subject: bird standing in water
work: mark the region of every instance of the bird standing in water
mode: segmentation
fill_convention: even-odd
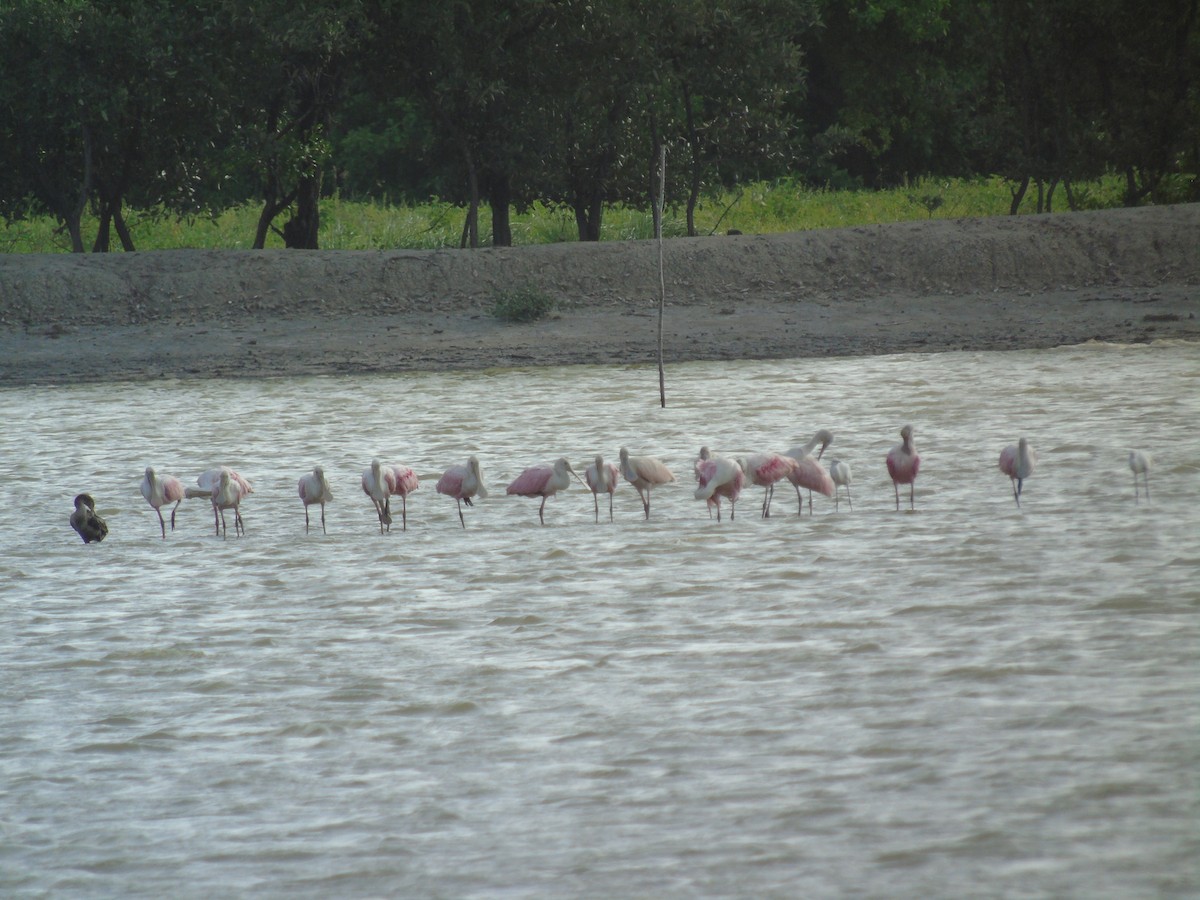
[[[745,474],[737,461],[721,457],[707,456],[700,459],[696,465],[696,474],[698,486],[694,494],[695,498],[705,500],[707,505],[716,507],[718,523],[721,519],[720,500],[723,496],[730,501],[730,520],[734,520],[736,503],[745,484]]]
[[[619,451],[621,475],[634,486],[642,500],[646,519],[649,519],[650,503],[650,489],[655,486],[676,481],[675,477],[661,460],[649,456],[635,457],[630,455],[627,448],[623,447]]]
[[[325,511],[325,504],[334,498],[321,466],[316,466],[311,473],[302,477],[298,483],[298,494],[304,505],[306,528],[306,534],[309,530],[309,518],[308,507],[314,503],[320,505],[322,530],[326,534]]]
[[[103,540],[108,532],[107,524],[95,511],[95,504],[93,498],[87,493],[77,495],[74,499],[74,511],[70,517],[70,524],[79,535],[84,543],[98,542]]]
[[[913,429],[911,425],[905,425],[901,430],[902,443],[892,447],[886,458],[888,471],[894,486],[897,510],[899,510],[899,485],[906,484],[910,486],[910,509],[914,508],[915,481],[920,467],[920,456],[916,451],[913,439]]]
[[[417,475],[411,468],[392,464],[382,464],[377,457],[371,462],[371,467],[363,472],[361,484],[363,490],[372,500],[379,518],[381,535],[384,531],[386,525],[389,532],[392,521],[390,514],[390,496],[399,495],[402,499],[402,529],[406,531],[406,496],[418,488],[419,482]]]
[[[446,470],[436,484],[435,489],[437,493],[453,497],[456,501],[461,525],[465,530],[465,521],[461,507],[464,502],[469,506],[473,506],[472,497],[486,498],[488,493],[484,483],[478,459],[472,454],[465,465],[454,465]]]
[[[785,455],[795,460],[798,465],[786,476],[793,485],[797,494],[799,513],[803,513],[803,503],[800,492],[801,488],[808,489],[808,501],[810,517],[812,513],[812,494],[814,490],[826,496],[833,496],[837,489],[830,475],[820,463],[821,457],[833,440],[833,433],[825,429],[821,429],[805,444],[791,448]],[[819,444],[819,449],[814,457],[812,452]]]
[[[146,467],[140,487],[142,495],[157,513],[163,538],[165,539],[165,522],[161,510],[162,506],[170,502],[174,503],[171,513],[171,527],[175,530],[176,512],[185,495],[184,486],[178,478],[168,475],[159,477],[152,467]]]
[[[553,466],[536,466],[525,469],[506,489],[506,494],[530,497],[541,497],[542,501],[539,507],[539,521],[544,525],[544,510],[546,499],[567,488],[570,484],[570,475],[578,476],[564,456],[558,459]]]
[[[1133,473],[1135,490],[1135,503],[1139,502],[1139,475],[1141,476],[1144,487],[1145,498],[1148,502],[1150,498],[1148,480],[1148,474],[1151,467],[1151,457],[1143,451],[1134,450],[1129,453],[1129,466]]]
[[[591,489],[594,499],[595,521],[598,522],[598,493],[607,493],[609,497],[610,517],[610,522],[613,522],[612,497],[620,478],[617,466],[611,463],[605,463],[601,455],[597,454],[593,463],[585,471],[585,479],[587,486]]]
[[[753,484],[764,487],[764,497],[761,511],[763,519],[771,516],[769,511],[775,483],[790,476],[798,464],[795,459],[781,454],[757,452],[736,459],[746,478]]]
[[[852,510],[852,503],[850,495],[850,486],[852,478],[851,469],[848,463],[839,459],[832,459],[829,466],[829,473],[835,485],[835,510],[839,507],[840,487],[845,486],[848,503]]]
[[[1020,437],[1018,444],[1005,447],[1001,452],[998,465],[999,469],[1011,479],[1014,498],[1018,507],[1020,507],[1020,497],[1022,492],[1024,480],[1032,475],[1036,467],[1037,457],[1025,437]]]

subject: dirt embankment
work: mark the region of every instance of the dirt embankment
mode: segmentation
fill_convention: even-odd
[[[174,251],[97,255],[0,255],[0,384],[175,376],[237,376],[646,361],[654,359],[659,278],[656,241],[548,245],[471,251]],[[1167,338],[1200,339],[1200,204],[1032,217],[943,220],[780,234],[667,240],[664,246],[667,305],[665,341],[667,360],[862,354],[922,350],[1038,347],[1096,339],[1130,342]],[[542,323],[501,324],[487,313],[498,291],[536,287],[558,298],[559,311]]]

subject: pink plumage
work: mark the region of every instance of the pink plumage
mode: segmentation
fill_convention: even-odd
[[[167,503],[173,503],[171,515],[171,526],[174,531],[176,514],[179,504],[185,497],[185,489],[181,480],[171,475],[158,476],[152,467],[146,467],[140,487],[142,494],[158,515],[162,536],[165,540],[165,522],[160,508]]]
[[[695,493],[696,499],[703,499],[716,506],[718,522],[720,519],[720,498],[724,497],[730,501],[730,519],[734,518],[736,502],[745,484],[745,473],[735,461],[717,457],[700,459],[696,465],[698,487]]]
[[[460,522],[465,530],[465,520],[462,510],[462,502],[473,507],[472,498],[477,495],[486,499],[487,494],[478,460],[473,454],[464,465],[454,465],[448,468],[439,479],[435,487],[437,493],[453,497],[456,501]]]
[[[1012,482],[1015,501],[1019,507],[1023,486],[1023,481],[1032,475],[1036,467],[1037,457],[1026,438],[1021,437],[1016,445],[1006,446],[1000,453],[998,467],[1005,474],[1009,476]]]
[[[197,484],[203,491],[210,492],[220,486],[222,472],[228,472],[230,480],[235,483],[242,497],[254,492],[249,481],[236,471],[226,466],[219,466],[202,473],[197,479]]]
[[[835,490],[835,485],[831,476],[818,460],[813,457],[805,457],[796,461],[797,465],[787,476],[790,482],[800,488],[804,488],[819,493],[828,497],[832,497]]]
[[[525,469],[506,489],[506,493],[510,495],[517,495],[529,497],[542,496],[554,473],[553,467],[548,466],[536,466]]]
[[[753,483],[759,486],[769,486],[784,478],[788,477],[795,469],[797,464],[794,459],[776,453],[754,453],[746,457],[744,471]]]
[[[466,466],[456,465],[446,470],[435,485],[435,489],[437,493],[457,498],[461,497],[462,486],[467,474]]]
[[[894,486],[897,511],[899,507],[899,498],[898,485],[907,483],[910,487],[910,509],[914,507],[915,482],[920,468],[920,457],[915,448],[912,425],[905,425],[901,431],[902,443],[892,447],[886,459],[888,471]]]
[[[419,480],[413,469],[403,466],[393,465],[384,469],[384,476],[387,482],[391,494],[405,497],[419,488]]]
[[[542,497],[542,502],[539,508],[539,521],[544,524],[544,510],[546,499],[569,486],[570,476],[576,473],[565,457],[557,460],[553,466],[536,466],[528,468],[509,484],[506,490],[506,494],[530,497]]]
[[[389,532],[392,520],[390,514],[390,496],[397,495],[402,498],[403,529],[406,530],[406,499],[408,494],[418,489],[419,483],[415,472],[409,467],[382,463],[377,458],[372,461],[371,467],[363,472],[361,483],[364,493],[371,498],[379,518],[381,534],[385,529]]]
[[[738,460],[747,479],[753,484],[764,487],[764,498],[762,508],[762,518],[769,517],[769,511],[775,483],[789,476],[797,465],[796,459],[775,453],[753,453]]]
[[[805,456],[794,460],[796,464],[786,477],[795,488],[801,513],[803,505],[800,493],[801,488],[809,490],[809,511],[812,515],[812,507],[811,492],[815,491],[828,497],[832,497],[836,489],[835,483],[829,473],[815,456]]]

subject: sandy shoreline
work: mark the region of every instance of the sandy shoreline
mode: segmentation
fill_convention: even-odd
[[[266,251],[177,251],[102,255],[0,255],[0,384],[46,384],[168,377],[247,377],[576,364],[641,363],[655,360],[659,252],[654,242],[616,242],[597,245],[567,244],[474,251]],[[1170,339],[1200,340],[1200,203],[1182,206],[995,219],[945,220],[772,235],[667,240],[665,354],[667,361],[781,358],[924,351],[1035,348],[1097,340],[1125,343]],[[545,321],[526,325],[502,324],[488,313],[497,291],[525,287],[541,289],[557,297],[560,309]]]

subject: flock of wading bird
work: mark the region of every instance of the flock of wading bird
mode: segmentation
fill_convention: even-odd
[[[811,516],[813,491],[835,500],[835,509],[839,508],[842,487],[850,507],[851,468],[843,461],[832,458],[827,469],[820,460],[833,440],[833,433],[822,428],[809,441],[784,453],[756,452],[733,458],[716,455],[703,446],[694,464],[695,499],[705,501],[709,512],[721,520],[721,500],[729,501],[729,518],[734,519],[736,502],[748,484],[764,487],[761,516],[768,518],[775,485],[786,480],[795,488],[800,515],[805,504],[801,491],[806,489]],[[526,469],[506,488],[506,494],[541,498],[538,514],[543,525],[546,500],[569,486],[572,475],[592,492],[596,522],[600,514],[599,495],[608,494],[610,522],[613,518],[612,497],[622,479],[635,487],[641,499],[646,520],[650,515],[650,491],[654,488],[677,480],[662,460],[648,456],[634,456],[621,447],[618,466],[596,455],[582,480],[566,458]],[[199,475],[195,487],[185,487],[180,479],[146,468],[140,491],[158,515],[162,537],[166,539],[166,522],[161,509],[171,503],[170,528],[175,530],[177,509],[184,499],[205,497],[211,502],[216,535],[226,535],[225,511],[232,509],[236,536],[245,532],[239,504],[254,491],[249,481],[228,466],[218,466]],[[408,466],[382,463],[377,457],[361,476],[361,488],[376,509],[381,534],[391,529],[391,498],[401,499],[402,528],[406,530],[407,496],[419,488],[418,475]],[[478,458],[471,456],[464,464],[451,466],[439,478],[435,490],[456,500],[460,524],[466,529],[462,505],[473,506],[473,499],[488,496]],[[915,508],[914,490],[921,460],[914,443],[911,424],[900,429],[901,442],[890,449],[885,462],[894,487],[896,510],[901,507],[901,485],[908,485],[910,509]],[[1001,450],[998,468],[1011,479],[1014,499],[1019,507],[1024,481],[1034,473],[1038,458],[1026,438]],[[309,506],[319,505],[323,534],[325,530],[325,504],[334,499],[322,466],[298,479],[298,495],[304,506],[306,534],[310,527]],[[76,495],[70,523],[85,543],[103,540],[109,531],[89,494]],[[1151,463],[1147,454],[1136,450],[1129,453],[1129,465],[1133,473],[1136,503],[1143,492],[1149,500],[1148,475]]]

